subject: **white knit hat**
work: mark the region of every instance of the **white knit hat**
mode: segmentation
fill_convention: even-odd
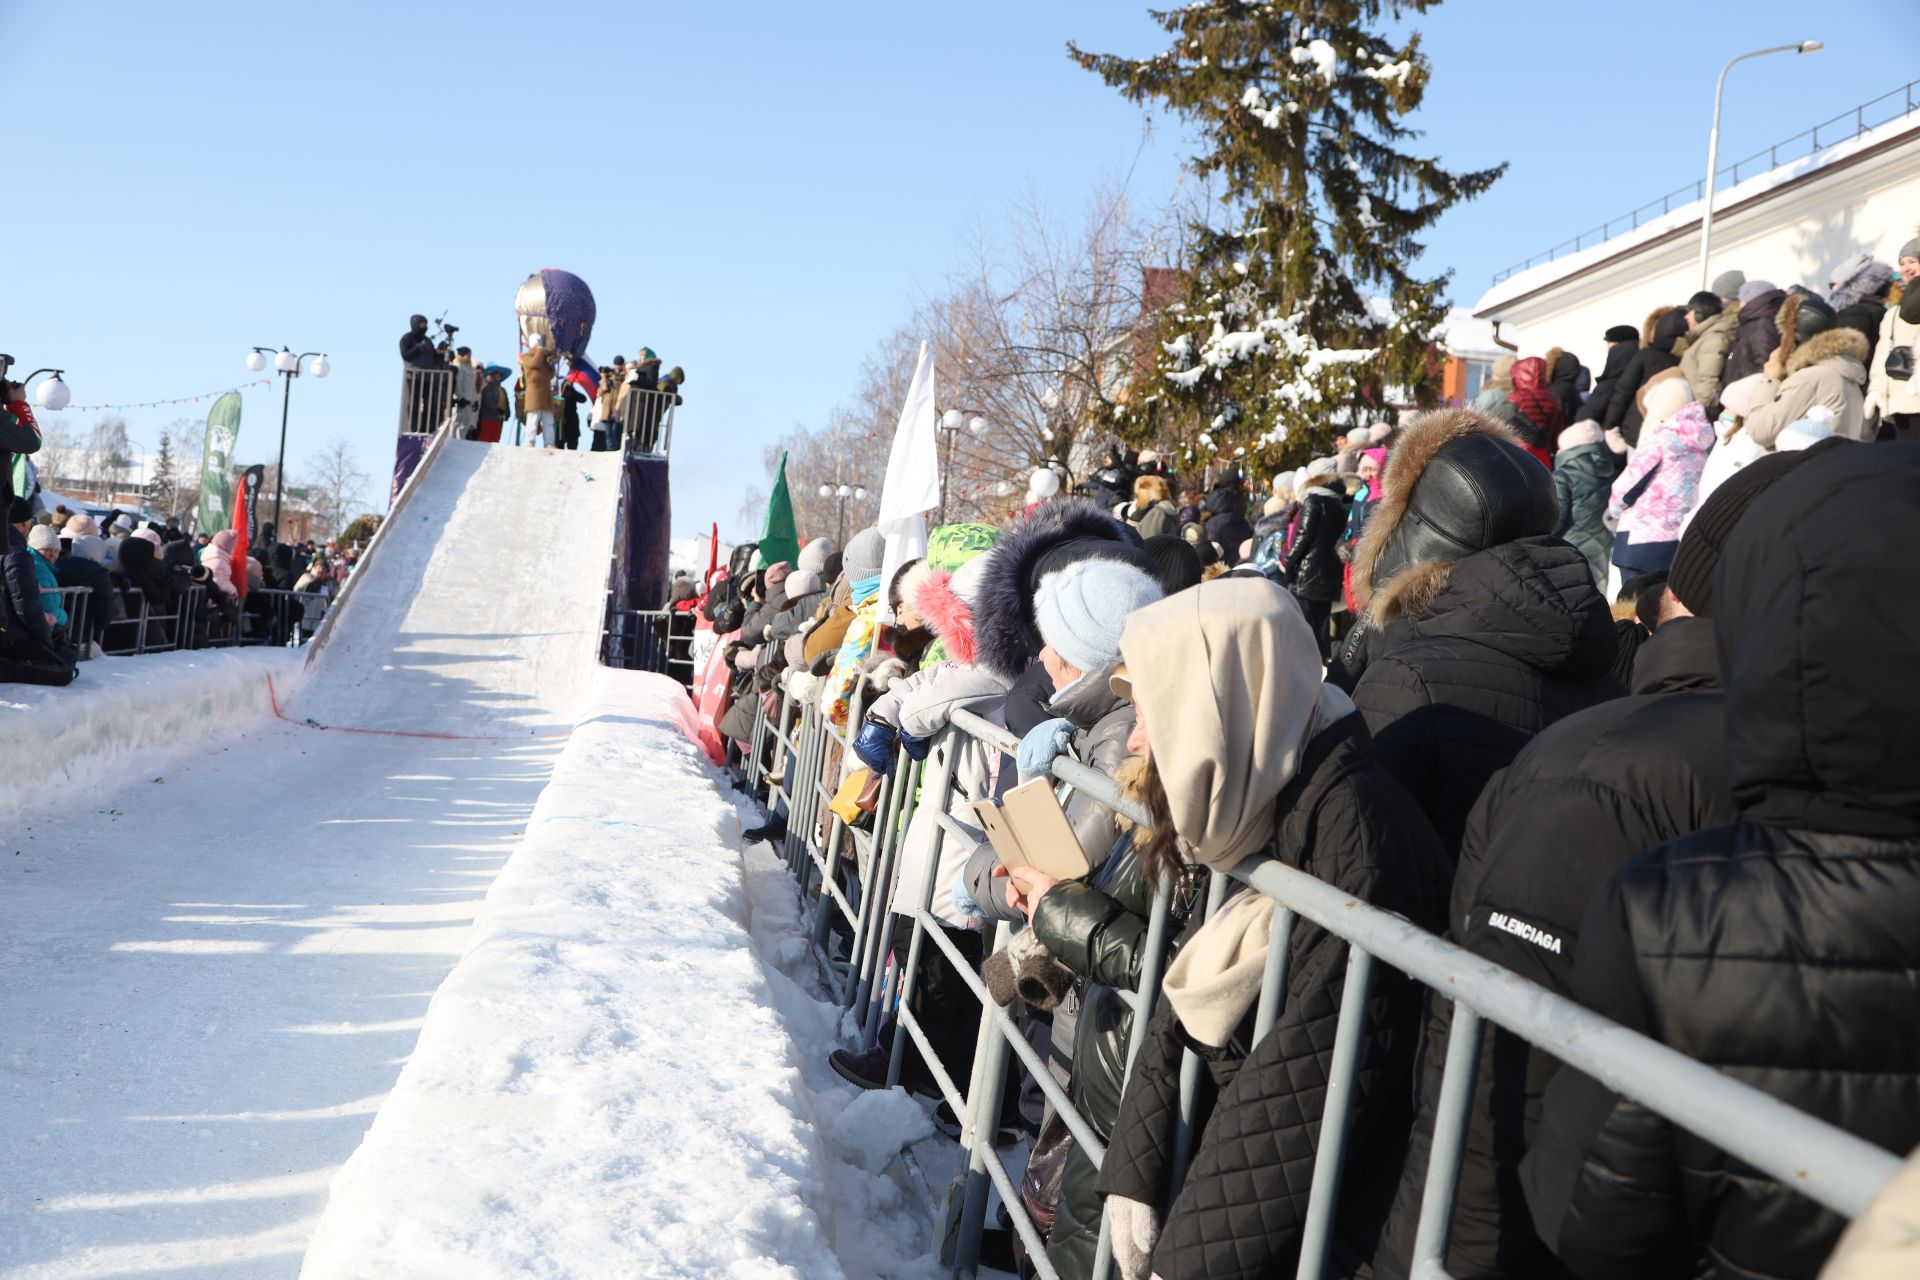
[[[1133,564],[1113,559],[1093,557],[1079,560],[1043,577],[1035,598],[1035,622],[1043,640],[1071,665],[1083,671],[1096,671],[1119,660],[1120,638],[1129,614],[1164,597],[1157,580]]]

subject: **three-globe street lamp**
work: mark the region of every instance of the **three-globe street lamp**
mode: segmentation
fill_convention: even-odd
[[[280,536],[282,499],[284,488],[284,462],[291,381],[300,374],[302,361],[310,361],[306,369],[315,378],[325,378],[331,370],[325,353],[308,352],[295,355],[284,344],[278,351],[265,347],[255,346],[246,359],[247,368],[255,372],[264,371],[270,357],[275,368],[283,377],[283,413],[278,456],[276,467],[273,524],[276,538]]]

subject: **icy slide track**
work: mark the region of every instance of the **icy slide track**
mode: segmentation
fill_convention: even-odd
[[[7,847],[0,850],[0,1274],[9,1280],[108,1277],[294,1277],[337,1168],[353,1153],[419,1036],[430,998],[462,952],[483,896],[517,841],[589,690],[618,482],[618,455],[535,451],[448,442],[344,604],[339,625],[285,705],[286,719],[254,719],[183,757],[133,761],[110,786],[70,781],[23,813],[7,813]],[[445,736],[413,737],[314,729],[306,723]],[[6,720],[7,732],[36,731],[32,718]],[[35,705],[41,715],[63,715],[58,697]]]

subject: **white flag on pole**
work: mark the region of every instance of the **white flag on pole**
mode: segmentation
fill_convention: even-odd
[[[928,344],[924,340],[893,441],[879,507],[878,528],[885,538],[878,619],[890,625],[894,620],[886,590],[901,567],[925,554],[929,542],[926,515],[939,505],[943,479],[939,471],[934,360]]]

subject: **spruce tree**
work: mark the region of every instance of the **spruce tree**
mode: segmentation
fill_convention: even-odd
[[[173,453],[170,428],[162,428],[159,437],[158,449],[148,479],[146,489],[149,505],[158,504],[162,507],[160,514],[167,517],[175,515],[172,507],[177,485],[176,474],[176,460]]]
[[[1452,205],[1486,191],[1506,165],[1460,174],[1400,148],[1419,135],[1404,122],[1421,101],[1431,71],[1416,31],[1397,47],[1374,27],[1430,8],[1436,0],[1215,0],[1150,15],[1174,37],[1170,49],[1144,61],[1069,47],[1070,56],[1137,104],[1168,110],[1191,126],[1200,148],[1188,164],[1219,195],[1220,215],[1190,227],[1187,298],[1166,308],[1160,319],[1161,356],[1148,384],[1116,418],[1115,428],[1136,442],[1184,443],[1198,464],[1236,458],[1270,468],[1296,464],[1327,448],[1335,428],[1382,412],[1388,395],[1423,406],[1437,402],[1442,361],[1433,338],[1446,313],[1442,295],[1450,273],[1415,275],[1421,233]]]

